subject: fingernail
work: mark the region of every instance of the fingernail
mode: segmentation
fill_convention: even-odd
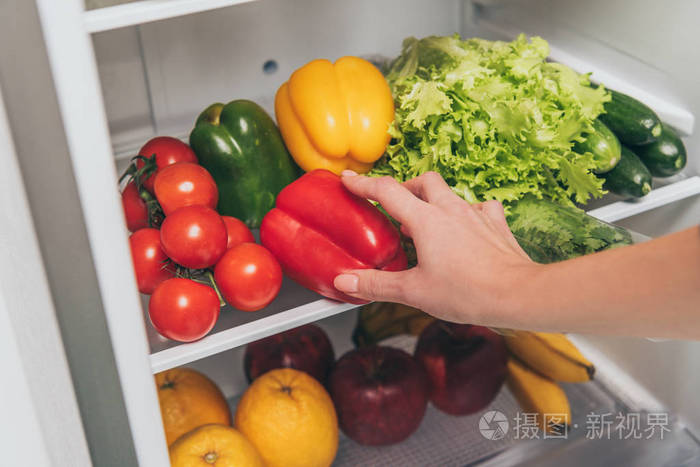
[[[334,280],[334,285],[339,291],[349,293],[354,293],[358,291],[358,283],[359,279],[357,275],[351,274],[339,274]]]
[[[341,176],[354,176],[358,175],[355,171],[347,169],[341,172]]]

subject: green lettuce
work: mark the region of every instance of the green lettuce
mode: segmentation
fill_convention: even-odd
[[[511,205],[507,219],[509,227],[520,245],[533,261],[544,263],[556,262],[600,251],[632,244],[633,240],[631,234],[623,228],[607,224],[588,215],[579,209],[565,206],[527,196]]]
[[[592,173],[595,163],[591,153],[577,154],[571,150],[574,142],[583,140],[581,133],[593,131],[592,122],[603,110],[603,104],[611,99],[603,86],[591,87],[588,75],[582,75],[561,64],[545,61],[550,51],[547,42],[537,36],[529,40],[523,35],[510,43],[477,39],[462,40],[456,35],[447,37],[409,38],[404,41],[402,54],[393,62],[387,74],[396,105],[395,120],[389,130],[392,138],[385,155],[379,160],[370,174],[391,176],[402,181],[432,170],[440,173],[456,193],[471,202],[495,199],[507,204],[528,195],[566,205],[582,204],[603,194],[602,181]]]

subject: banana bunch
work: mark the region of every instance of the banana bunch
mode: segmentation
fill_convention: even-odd
[[[571,419],[571,411],[567,397],[558,382],[577,383],[586,382],[591,380],[595,370],[593,364],[585,358],[564,334],[521,331],[503,331],[505,341],[511,355],[508,365],[507,385],[524,412],[537,414],[538,424],[544,430],[555,432],[561,429],[553,423],[552,415],[559,415],[569,423]]]
[[[573,343],[564,334],[523,331],[509,331],[504,337],[507,346],[511,353],[532,369],[544,376],[556,381],[572,383],[586,382],[591,380],[595,370],[593,364],[583,356]]]
[[[418,309],[400,304],[384,302],[374,302],[360,308],[358,315],[358,320],[352,336],[353,341],[357,347],[372,345],[395,335],[406,334],[418,336],[426,326],[432,322],[434,318]]]
[[[569,403],[565,393],[558,383],[533,371],[512,357],[508,362],[508,371],[506,379],[506,384],[515,397],[524,413],[536,415],[538,425],[541,429],[554,433],[561,429],[558,425],[571,422],[571,412]]]

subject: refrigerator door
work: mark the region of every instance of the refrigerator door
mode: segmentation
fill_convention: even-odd
[[[0,450],[2,457],[0,464],[10,466],[26,465],[30,458],[35,466],[68,465],[79,467],[92,465],[66,356],[40,249],[19,167],[11,130],[8,121],[2,94],[0,89],[0,211],[0,328],[0,399],[3,403],[0,425]],[[0,15],[4,17],[5,13],[0,6]]]
[[[90,69],[94,64],[88,36],[81,27],[82,1],[65,2],[11,0],[0,3],[0,77],[19,167],[14,184],[3,184],[1,188],[10,190],[1,203],[24,202],[24,217],[13,216],[2,222],[3,231],[33,220],[35,231],[18,235],[14,247],[35,239],[36,256],[42,260],[45,272],[17,274],[15,281],[2,282],[2,294],[14,300],[10,316],[21,316],[24,332],[15,331],[19,344],[37,346],[22,352],[25,368],[44,373],[40,382],[29,380],[37,403],[48,397],[54,408],[40,407],[41,426],[53,434],[44,439],[59,456],[66,449],[76,454],[54,463],[58,466],[91,464],[122,466],[167,466],[168,458],[148,356],[142,317],[133,275],[122,211],[114,185],[115,178],[96,71]],[[105,268],[126,279],[125,285],[96,274],[104,256],[117,258],[121,264]],[[76,395],[71,399],[64,388],[66,375],[53,377],[61,366],[48,364],[61,358],[67,361]],[[29,253],[3,248],[12,266]],[[62,347],[49,332],[55,321],[60,329]],[[91,210],[87,211],[79,196],[83,190],[88,190]],[[101,158],[97,141],[102,135],[106,150]],[[120,338],[114,340],[107,327],[113,325]],[[67,87],[81,92],[80,96],[64,94]],[[26,189],[28,204],[22,200],[21,182]],[[96,233],[94,226],[101,226],[105,231]],[[3,165],[3,177],[11,175]],[[106,176],[108,181],[100,183],[100,176]],[[40,23],[51,15],[53,21]],[[42,416],[57,415],[48,421]],[[130,323],[128,310],[135,319]],[[18,185],[16,193],[9,188]],[[130,297],[134,303],[125,306]]]

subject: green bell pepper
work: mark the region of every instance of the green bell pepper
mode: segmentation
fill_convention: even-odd
[[[210,172],[218,187],[219,193],[218,210],[220,214],[238,218],[252,228],[257,228],[265,214],[273,208],[277,193],[298,177],[298,169],[291,159],[276,125],[267,113],[257,104],[248,100],[235,100],[227,104],[217,103],[210,105],[200,114],[190,135],[190,145],[202,166]]]

